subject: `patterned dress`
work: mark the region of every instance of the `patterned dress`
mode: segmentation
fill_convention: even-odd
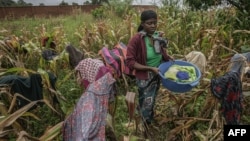
[[[243,109],[243,101],[242,86],[239,75],[237,72],[228,72],[224,74],[224,75],[217,78],[212,78],[211,81],[211,91],[214,96],[220,100],[221,107],[220,108],[221,111],[226,121],[226,124],[231,125],[239,125],[240,123],[241,116]]]
[[[107,115],[108,103],[110,98],[113,94],[113,87],[115,80],[109,71],[100,60],[87,58],[83,60],[77,65],[76,69],[79,73],[80,80],[87,82],[83,85],[86,87],[85,91],[80,98],[75,107],[72,113],[68,116],[64,122],[63,127],[63,140],[66,141],[105,141],[105,120]]]

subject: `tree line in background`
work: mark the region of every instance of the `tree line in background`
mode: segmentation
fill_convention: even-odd
[[[12,0],[0,0],[0,7],[17,6],[33,6],[33,4],[31,3],[27,3],[23,0],[18,0],[17,2]],[[93,0],[87,1],[89,0],[85,1],[83,0],[83,5],[88,4],[95,4],[108,3],[109,0]],[[62,0],[60,4],[58,5],[78,5],[78,3],[73,2],[70,4],[66,2],[63,0]],[[39,6],[45,6],[45,4],[44,3],[40,3]]]
[[[182,0],[184,1],[176,0],[160,0],[159,3],[151,2],[155,5],[168,6],[187,8],[191,10],[207,10],[213,8],[219,7],[234,6],[237,10],[237,16],[239,20],[237,21],[236,25],[239,26],[239,29],[250,29],[249,24],[250,26],[250,0]],[[116,7],[125,7],[120,5],[125,5],[132,4],[133,0],[86,0],[88,1],[83,0],[83,5],[91,4],[96,5],[112,5],[113,3],[118,4]],[[12,0],[0,0],[0,7],[14,7],[29,6],[33,6],[33,4],[31,3],[27,3],[23,0],[14,1]],[[62,0],[59,6],[74,5],[78,5],[78,3],[72,2],[72,4],[69,4],[63,0]],[[45,6],[45,4],[40,2],[40,6]]]
[[[214,6],[227,5],[229,4],[234,6],[243,12],[249,12],[250,10],[250,1],[248,0],[183,0],[182,5],[184,4],[189,7],[193,10],[205,9],[205,10],[209,8]],[[23,0],[19,0],[16,2],[12,0],[0,0],[0,7],[13,6],[33,6],[33,4],[31,3],[27,3]],[[114,1],[123,1],[125,0],[89,0],[85,1],[83,0],[83,4],[99,4],[108,3]],[[160,0],[160,1],[158,4],[160,3],[162,5],[176,5],[180,4],[180,0]],[[60,4],[58,5],[71,5],[63,0],[62,0]],[[126,0],[124,1],[128,3],[132,3],[133,0]],[[72,2],[71,6],[72,5],[78,5],[78,3]],[[40,3],[41,6],[46,4],[44,4],[44,3]],[[157,3],[152,2],[152,4],[157,4]]]
[[[237,10],[236,12],[238,20],[235,21],[235,26],[238,26],[235,28],[241,29],[245,29],[249,30],[250,29],[249,24],[250,26],[250,1],[248,0],[184,0],[191,9],[192,10],[207,10],[211,8],[218,7],[234,6]],[[179,1],[177,0],[165,0],[168,1]]]

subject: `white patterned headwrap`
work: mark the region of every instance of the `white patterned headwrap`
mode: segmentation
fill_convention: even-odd
[[[86,58],[79,62],[75,69],[77,71],[79,71],[81,78],[82,79],[88,80],[90,83],[94,82],[97,74],[100,68],[100,67],[104,66],[103,62],[101,60],[89,58]]]

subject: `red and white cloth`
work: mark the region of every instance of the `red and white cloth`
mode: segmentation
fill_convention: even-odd
[[[68,116],[64,122],[63,127],[63,140],[66,141],[105,141],[105,120],[107,115],[108,103],[110,98],[114,93],[114,84],[115,80],[109,71],[101,61],[96,59],[87,58],[83,60],[77,65],[76,69],[79,73],[81,77],[80,79],[84,80],[89,82],[84,92],[77,103],[72,113]]]

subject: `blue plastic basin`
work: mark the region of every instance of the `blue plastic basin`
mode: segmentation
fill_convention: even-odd
[[[194,87],[198,85],[201,77],[201,72],[199,68],[195,65],[189,62],[184,61],[180,60],[175,60],[174,62],[172,61],[165,62],[163,63],[158,67],[160,71],[159,74],[161,76],[162,84],[164,87],[173,92],[180,93],[188,92],[189,91]],[[164,73],[168,70],[171,65],[173,65],[174,64],[182,66],[192,66],[194,67],[196,71],[196,75],[197,77],[194,81],[185,83],[177,82],[174,81],[166,78],[164,77]]]

